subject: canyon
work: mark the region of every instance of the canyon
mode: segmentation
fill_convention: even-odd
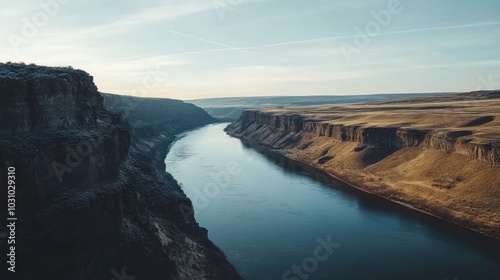
[[[205,111],[191,104],[169,99],[132,98],[100,93],[88,73],[68,67],[47,67],[10,63],[0,64],[0,160],[4,171],[0,172],[0,181],[7,182],[8,167],[16,167],[16,214],[19,218],[16,225],[16,272],[14,276],[20,279],[241,279],[221,251],[208,239],[207,230],[199,226],[191,215],[188,224],[180,211],[180,205],[193,208],[191,203],[173,177],[165,171],[164,159],[170,144],[178,133],[215,122]],[[7,234],[0,231],[0,248],[7,253]],[[5,221],[7,214],[4,210],[1,218]],[[0,207],[7,209],[6,199]]]
[[[251,146],[273,151],[289,158],[312,166],[364,191],[490,236],[500,239],[500,135],[500,91],[483,91],[444,96],[411,98],[346,105],[326,105],[286,108],[245,109],[239,120],[226,127],[226,133],[241,139]]]
[[[16,201],[15,247],[16,279],[242,279],[222,251],[208,238],[208,232],[195,221],[193,204],[176,180],[166,170],[165,158],[178,134],[218,122],[215,118],[197,106],[179,100],[123,96],[100,92],[88,73],[68,67],[48,67],[10,63],[0,64],[0,159],[4,171],[0,173],[0,181],[8,182],[8,171],[15,167]],[[307,164],[364,191],[493,237],[500,238],[500,112],[500,91],[448,95],[376,101],[368,103],[342,105],[336,104],[301,107],[282,107],[244,110],[238,120],[227,127],[226,132],[251,146],[281,154],[290,159]],[[7,228],[0,232],[0,249],[8,253]],[[7,208],[7,200],[2,200],[0,207]],[[1,217],[5,222],[8,213],[3,212]]]
[[[377,94],[348,96],[334,95],[316,96],[312,95],[304,96],[266,96],[244,97],[235,97],[213,98],[198,99],[186,101],[202,108],[213,117],[220,121],[225,121],[232,122],[237,120],[245,109],[268,107],[293,107],[317,105],[330,104],[336,104],[357,103],[373,101],[377,101],[391,99],[427,96],[444,96],[448,93],[416,93],[398,94],[394,93],[392,94]]]

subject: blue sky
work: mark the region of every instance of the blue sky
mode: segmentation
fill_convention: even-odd
[[[475,1],[455,0],[358,0],[317,1],[281,0],[217,0],[137,1],[20,0],[3,4],[0,13],[0,61],[21,61],[45,65],[68,65],[85,70],[93,75],[100,91],[131,95],[188,99],[210,97],[266,95],[338,95],[380,93],[462,91],[490,88],[500,88],[500,0]]]

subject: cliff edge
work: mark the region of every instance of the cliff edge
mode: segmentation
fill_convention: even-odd
[[[220,250],[208,239],[206,230],[200,227],[191,216],[187,222],[178,205],[192,205],[175,180],[165,171],[164,158],[176,133],[212,122],[212,118],[199,108],[179,101],[164,101],[164,109],[190,112],[183,115],[165,115],[153,123],[143,115],[126,115],[106,109],[104,97],[98,91],[91,76],[83,71],[70,68],[52,67],[8,63],[0,65],[0,159],[2,166],[0,181],[7,182],[7,169],[15,167],[15,206],[16,226],[15,263],[16,271],[14,279],[158,279],[239,279],[238,275]],[[3,229],[0,234],[2,252],[8,252],[7,238],[9,234]],[[147,112],[149,101],[137,100],[136,112]],[[1,218],[5,221],[7,214],[4,210]],[[7,209],[6,199],[0,207]]]

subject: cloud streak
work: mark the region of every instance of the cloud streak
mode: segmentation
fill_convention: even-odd
[[[337,43],[351,41],[357,36],[352,26],[371,9],[380,9],[388,0],[333,1],[321,0],[311,2],[295,1],[244,0],[240,4],[231,6],[231,17],[224,21],[218,19],[213,0],[149,0],[133,3],[111,0],[104,5],[96,0],[84,2],[73,2],[60,12],[49,25],[39,28],[39,34],[17,53],[12,52],[7,40],[0,41],[0,60],[53,65],[70,65],[90,71],[103,91],[128,94],[148,67],[159,66],[165,69],[164,84],[153,95],[174,98],[266,94],[307,94],[372,93],[379,92],[453,90],[468,88],[468,84],[476,84],[478,76],[498,75],[500,33],[498,15],[494,13],[500,4],[482,5],[470,4],[471,10],[453,18],[442,13],[447,10],[451,16],[461,9],[454,1],[422,1],[405,11],[407,18],[378,34],[380,40],[366,48],[355,63],[347,63]],[[24,17],[31,17],[38,4],[23,0],[0,11],[5,23],[0,27],[6,35],[12,28],[22,31]],[[232,0],[217,0],[229,4]],[[83,11],[96,11],[92,15]]]
[[[202,38],[197,36],[195,36],[180,32],[169,29],[166,29],[166,31],[174,34],[186,37],[213,44],[224,47],[226,47],[226,50],[232,50],[243,51],[241,52],[256,54],[255,52],[248,51],[243,48],[240,48],[236,47],[226,44],[211,40]]]
[[[445,30],[460,29],[472,28],[492,26],[500,25],[500,22],[481,22],[483,23],[466,24],[462,25],[442,26],[437,27],[417,28],[412,29],[388,32],[377,34],[377,36],[385,36],[403,34],[407,34],[424,32]],[[333,40],[344,39],[351,39],[356,37],[356,35],[342,35],[338,36],[334,36],[324,37],[312,39],[291,41],[275,43],[251,47],[241,48],[244,49],[254,49],[275,47],[291,45],[299,44],[312,43],[316,42]]]
[[[88,37],[103,37],[127,32],[137,26],[151,24],[156,22],[168,20],[195,14],[213,9],[213,7],[209,1],[196,3],[170,4],[166,4],[148,8],[140,12],[123,17],[113,22],[84,29],[74,35],[77,37],[83,36]]]

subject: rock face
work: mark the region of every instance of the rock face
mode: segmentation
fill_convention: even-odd
[[[97,89],[93,82],[92,77],[85,75],[83,71],[70,69],[52,68],[41,69],[35,66],[18,67],[14,65],[3,65],[1,74],[0,89],[2,104],[0,114],[1,120],[11,120],[0,123],[0,128],[4,131],[17,132],[51,128],[56,129],[77,126],[95,125],[98,115],[103,103],[103,98],[95,93]]]
[[[498,110],[500,104],[499,91],[461,94],[455,96],[389,101],[348,105],[329,105],[288,108],[269,108],[245,110],[237,121],[229,125],[226,130],[230,135],[240,138],[251,145],[268,148],[287,157],[313,166],[360,189],[412,207],[419,210],[483,233],[500,238],[500,167],[500,114]]]
[[[414,147],[461,154],[466,156],[470,159],[483,161],[495,165],[500,165],[500,141],[484,143],[471,143],[470,139],[462,137],[472,135],[472,132],[465,130],[457,130],[446,132],[425,128],[421,129],[400,127],[375,127],[356,125],[348,125],[331,123],[319,121],[312,119],[306,119],[300,115],[288,114],[279,115],[272,112],[264,112],[257,110],[247,110],[242,113],[239,121],[241,127],[233,126],[236,131],[244,131],[250,124],[262,125],[266,126],[275,131],[299,133],[300,132],[311,133],[321,137],[329,137],[336,140],[344,142],[353,142],[360,146],[373,146],[387,150],[396,150]]]
[[[0,64],[0,159],[3,170],[0,174],[0,180],[7,183],[7,168],[13,166],[16,170],[16,275],[17,279],[142,279],[240,279],[220,250],[208,239],[206,230],[200,227],[193,218],[191,203],[177,183],[165,170],[164,159],[175,133],[214,121],[203,110],[179,101],[153,101],[172,112],[185,111],[185,115],[168,115],[153,111],[147,105],[150,101],[137,100],[135,112],[149,112],[157,122],[151,122],[144,113],[125,115],[105,109],[103,96],[99,93],[90,76],[83,71],[69,68],[53,68],[15,64]],[[1,251],[8,252],[4,229],[0,231]],[[0,207],[7,210],[6,199]],[[6,220],[5,211],[1,219]]]

